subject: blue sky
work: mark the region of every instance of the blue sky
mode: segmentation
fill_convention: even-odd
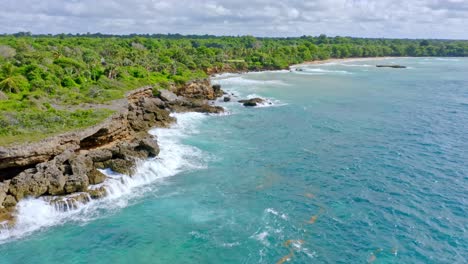
[[[78,33],[95,32],[119,34],[140,33],[170,33],[193,34],[237,35],[272,36],[293,36],[326,34],[332,36],[338,35],[343,36],[417,38],[445,38],[468,39],[468,0],[307,0],[149,0],[2,0],[0,12],[0,33],[10,33],[25,31],[36,33]]]

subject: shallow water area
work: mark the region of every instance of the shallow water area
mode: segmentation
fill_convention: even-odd
[[[23,225],[0,235],[0,263],[280,263],[467,263],[468,244],[466,215],[468,172],[468,59],[462,58],[388,58],[383,60],[352,61],[300,66],[303,71],[285,71],[214,76],[213,82],[220,83],[232,99],[231,103],[217,102],[228,110],[227,115],[206,115],[190,113],[177,116],[179,122],[174,128],[151,131],[157,135],[161,146],[161,155],[156,159],[143,162],[135,178],[105,172],[112,176],[106,183],[112,191],[110,196],[66,213],[58,213],[39,200],[23,201]],[[254,97],[266,98],[268,103],[262,107],[244,108],[237,100]],[[408,69],[376,68],[376,64],[404,64]]]

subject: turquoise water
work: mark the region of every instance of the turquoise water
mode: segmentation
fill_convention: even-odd
[[[292,263],[466,263],[468,258],[467,209],[468,190],[468,59],[409,58],[377,61],[359,61],[302,67],[305,71],[259,73],[218,77],[216,81],[222,84],[224,89],[241,97],[258,95],[270,99],[272,105],[256,108],[245,108],[235,103],[222,104],[229,110],[230,115],[210,116],[191,114],[179,115],[179,126],[169,130],[155,130],[163,146],[161,158],[141,165],[140,179],[128,182],[133,188],[115,187],[112,197],[105,201],[85,206],[68,214],[55,212],[36,200],[24,201],[20,211],[22,227],[0,236],[0,263],[276,263],[288,254]],[[408,65],[409,69],[384,69],[371,66],[382,62]]]

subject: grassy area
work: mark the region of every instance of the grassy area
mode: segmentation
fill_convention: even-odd
[[[21,143],[38,141],[57,134],[91,126],[100,122],[111,115],[113,111],[105,109],[70,111],[61,111],[50,108],[48,110],[42,111],[2,112],[0,119],[0,146],[8,146],[17,143]]]

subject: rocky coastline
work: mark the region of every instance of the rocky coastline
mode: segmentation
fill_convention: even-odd
[[[173,87],[167,90],[155,90],[150,86],[135,90],[127,94],[126,101],[120,109],[102,123],[83,130],[66,133],[43,140],[39,142],[9,147],[0,147],[0,224],[10,226],[14,225],[15,209],[17,203],[27,197],[42,197],[57,207],[65,209],[78,202],[85,203],[92,199],[99,199],[106,195],[105,187],[95,188],[93,187],[105,181],[106,177],[99,169],[107,168],[122,174],[133,175],[137,161],[157,156],[159,152],[158,140],[148,133],[151,128],[158,127],[167,127],[177,121],[169,113],[174,112],[185,112],[220,113],[224,111],[222,107],[211,105],[210,101],[224,95],[219,85],[212,85],[208,79],[191,82],[179,88]]]

